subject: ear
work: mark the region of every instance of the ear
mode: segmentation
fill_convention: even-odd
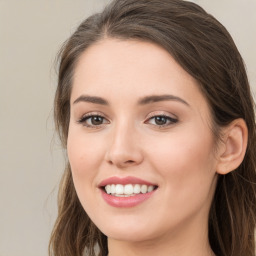
[[[246,123],[243,119],[239,118],[239,119],[234,120],[231,124],[224,128],[224,136],[223,141],[220,147],[219,154],[219,160],[217,164],[217,173],[223,175],[228,173],[236,169],[243,161],[247,146],[248,136],[248,131]]]

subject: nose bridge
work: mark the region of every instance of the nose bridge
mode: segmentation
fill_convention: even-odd
[[[111,164],[118,166],[120,168],[138,164],[142,161],[143,158],[141,149],[138,142],[138,132],[133,122],[129,122],[128,119],[124,118],[118,121],[114,126],[111,132],[111,137],[110,142],[108,146],[107,153],[107,161]]]

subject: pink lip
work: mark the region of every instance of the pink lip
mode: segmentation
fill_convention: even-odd
[[[151,197],[155,192],[155,189],[151,192],[143,194],[142,193],[134,195],[135,196],[125,197],[117,197],[106,193],[104,189],[101,189],[101,193],[104,200],[110,205],[116,207],[133,207],[143,202]],[[111,184],[119,184],[123,185],[130,184],[144,184],[150,186],[150,185],[157,186],[147,181],[134,177],[128,176],[123,178],[114,176],[104,180],[99,184],[99,188],[105,187],[106,185]]]
[[[137,194],[133,196],[127,197],[118,197],[108,194],[103,190],[101,191],[103,199],[110,205],[116,207],[133,207],[145,201],[151,197],[155,191],[154,189],[152,192],[151,192],[143,194]]]
[[[114,176],[104,180],[99,184],[99,187],[103,187],[109,184],[119,184],[123,185],[130,184],[140,184],[151,185],[155,186],[155,185],[147,181],[134,177],[130,176],[124,177],[118,177]]]

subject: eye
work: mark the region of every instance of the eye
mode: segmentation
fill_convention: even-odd
[[[168,126],[170,125],[178,122],[178,119],[170,117],[171,116],[161,115],[155,115],[157,116],[153,116],[149,118],[149,119],[145,122],[156,126],[163,127]]]
[[[78,123],[80,123],[90,128],[100,128],[102,125],[107,124],[110,122],[104,117],[100,115],[96,114],[89,114],[84,116],[79,120],[78,119]]]

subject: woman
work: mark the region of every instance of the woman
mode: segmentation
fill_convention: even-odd
[[[63,146],[67,149],[68,161],[59,192],[59,212],[50,243],[50,254],[55,256],[70,255],[138,255],[255,256],[255,158],[255,132],[254,105],[242,59],[230,35],[220,23],[196,4],[178,0],[115,0],[100,13],[86,19],[64,45],[60,54],[59,80],[55,98],[55,116],[56,124]]]

